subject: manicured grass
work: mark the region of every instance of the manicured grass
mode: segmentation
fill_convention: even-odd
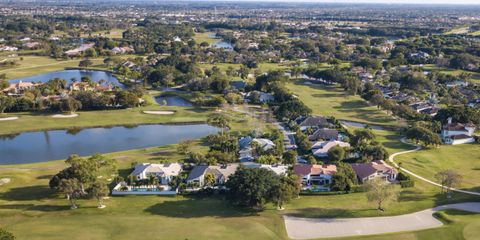
[[[451,169],[456,171],[464,177],[461,186],[463,188],[474,188],[480,191],[480,146],[477,144],[465,144],[463,145],[443,145],[438,148],[430,149],[398,156],[395,161],[400,162],[403,167],[412,171],[431,180],[435,180],[434,176],[437,172],[442,170]]]
[[[198,122],[204,122],[211,111],[211,109],[193,107],[187,108],[181,107],[159,106],[153,105],[144,107],[129,109],[108,110],[98,111],[78,112],[79,116],[75,118],[62,119],[52,118],[50,114],[22,113],[13,113],[1,115],[4,117],[18,116],[19,120],[0,122],[0,134],[7,134],[28,131],[34,131],[52,129],[62,129],[76,127],[78,128],[104,126],[125,125],[138,124],[173,123]],[[170,110],[177,111],[172,115],[151,115],[142,113],[145,110]]]
[[[480,73],[463,70],[457,69],[453,69],[445,67],[439,67],[433,64],[427,64],[423,66],[422,69],[427,71],[431,71],[435,70],[445,74],[449,74],[452,75],[457,76],[463,72],[472,74],[471,78],[469,79],[475,83],[480,84]]]
[[[302,101],[313,110],[313,115],[333,116],[338,119],[354,121],[377,125],[398,125],[396,120],[392,117],[379,110],[374,106],[370,106],[363,99],[358,96],[352,96],[343,91],[344,90],[336,86],[327,86],[319,85],[315,86],[311,85],[303,85],[300,80],[298,81],[290,82],[286,84],[287,88],[289,89]]]
[[[106,37],[112,39],[119,39],[123,38],[123,32],[126,30],[122,29],[118,29],[116,28],[114,29],[94,32],[90,34],[84,33],[81,34],[81,37],[100,37],[98,36]]]
[[[68,67],[77,67],[81,59],[67,60],[56,60],[48,57],[34,56],[23,56],[23,60],[20,60],[20,56],[13,59],[17,60],[18,65],[13,68],[4,69],[0,70],[0,74],[5,72],[8,80],[41,74],[51,72],[63,70]],[[96,58],[92,59],[94,66],[103,64],[103,58]]]
[[[194,37],[193,37],[196,42],[197,43],[199,44],[203,42],[206,42],[211,45],[219,41],[221,39],[218,39],[210,37],[210,34],[215,34],[212,32],[205,32],[203,33],[195,33]]]
[[[448,31],[444,33],[445,35],[458,34],[463,34],[468,33],[469,27],[457,27],[459,28],[455,28]]]

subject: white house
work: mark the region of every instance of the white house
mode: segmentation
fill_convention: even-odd
[[[269,170],[273,172],[277,175],[284,175],[287,173],[289,166],[285,165],[275,164],[276,165],[261,164],[252,162],[249,162],[241,164],[248,168],[263,168]]]
[[[443,126],[441,134],[442,140],[443,140],[445,144],[449,144],[453,145],[471,143],[475,142],[475,138],[473,137],[476,127],[472,124],[452,123],[452,118],[448,118],[448,123]]]
[[[179,163],[154,164],[149,163],[142,163],[136,165],[134,171],[130,175],[134,176],[138,180],[144,179],[148,179],[152,175],[157,177],[162,185],[167,185],[174,176],[178,176],[182,170],[182,165]]]
[[[313,144],[311,149],[314,156],[319,157],[327,157],[328,155],[328,151],[332,148],[336,146],[345,147],[350,147],[350,143],[334,140],[332,141],[320,141],[316,142]]]
[[[239,164],[226,164],[228,165],[213,166],[209,166],[203,165],[195,166],[190,173],[186,181],[188,183],[198,183],[201,187],[205,185],[205,175],[208,173],[213,174],[215,181],[215,185],[219,185],[223,184],[228,180],[229,176],[233,174],[238,168]]]

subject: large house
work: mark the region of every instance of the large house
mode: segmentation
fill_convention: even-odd
[[[25,91],[33,88],[36,86],[41,85],[39,84],[38,84],[30,82],[25,82],[19,81],[21,82],[9,84],[9,87],[6,88],[1,91],[11,93],[17,94],[21,93]]]
[[[458,144],[472,143],[475,142],[475,138],[473,137],[476,127],[472,124],[452,123],[452,118],[448,118],[448,123],[443,126],[441,134],[442,140],[443,140],[445,144],[457,145]]]
[[[77,48],[66,51],[65,54],[66,55],[70,57],[77,56],[81,55],[82,53],[91,48],[95,46],[95,44],[93,43],[89,43],[87,44],[83,44]]]
[[[205,185],[205,175],[208,173],[213,174],[215,181],[214,185],[219,185],[223,184],[228,180],[229,176],[233,174],[238,168],[239,164],[226,164],[228,165],[214,166],[209,166],[203,165],[195,166],[191,171],[187,179],[187,183],[198,183],[200,187]]]
[[[214,185],[223,185],[228,179],[238,168],[241,165],[235,162],[234,164],[230,164],[215,166],[199,165],[194,167],[191,171],[186,181],[188,183],[198,183],[200,187],[205,186],[205,174],[212,174],[215,180]],[[263,168],[271,171],[278,175],[286,174],[288,170],[288,165],[274,165],[260,164],[252,162],[246,163],[242,163],[242,165],[247,168]]]
[[[335,141],[320,141],[316,142],[313,144],[311,149],[314,156],[319,157],[327,157],[328,155],[328,151],[332,148],[336,146],[345,147],[350,147],[350,144],[346,142],[339,141],[333,140]]]
[[[314,128],[314,129],[328,126],[329,124],[326,118],[322,117],[307,117],[299,124],[300,130],[304,131],[305,130],[309,128]]]
[[[313,134],[308,137],[309,141],[321,141],[319,140],[328,141],[334,141],[339,139],[339,133],[337,130],[324,128],[323,129],[319,129],[314,132]]]
[[[394,181],[397,176],[397,172],[394,168],[387,164],[382,160],[376,160],[378,161],[373,161],[369,163],[355,163],[351,164],[352,168],[356,174],[359,181],[362,183],[369,180],[377,178],[381,178],[387,181]]]
[[[242,162],[247,162],[251,161],[255,159],[254,152],[254,150],[251,145],[253,141],[254,142],[264,151],[268,151],[274,149],[275,145],[271,140],[264,138],[253,138],[249,136],[242,138],[239,141],[239,149],[240,147],[239,156],[239,160]]]
[[[322,186],[325,190],[329,190],[329,187],[332,182],[332,177],[337,171],[336,166],[332,164],[328,165],[308,165],[298,164],[300,165],[295,165],[293,169],[294,173],[300,177],[302,181],[302,187],[304,190],[311,189],[315,189]]]
[[[167,185],[171,181],[172,177],[179,175],[182,170],[182,165],[179,163],[154,164],[148,163],[142,163],[136,165],[133,172],[130,175],[135,177],[137,180],[148,179],[153,175],[157,177],[159,181],[162,185]]]

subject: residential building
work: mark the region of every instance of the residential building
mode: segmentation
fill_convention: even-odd
[[[236,171],[240,164],[227,164],[225,165],[215,166],[211,166],[203,165],[195,166],[191,171],[186,181],[188,183],[198,183],[200,187],[205,186],[205,174],[213,174],[215,181],[214,185],[221,185],[225,183],[228,179],[230,175],[232,175]]]
[[[302,189],[307,190],[317,189],[321,189],[325,191],[330,191],[329,187],[332,182],[332,176],[337,172],[337,168],[334,164],[324,165],[316,165],[302,164],[294,165],[293,172],[301,178],[302,182]]]
[[[311,149],[314,156],[319,157],[327,157],[328,155],[328,151],[332,148],[336,146],[345,147],[350,147],[350,144],[346,142],[339,141],[333,140],[335,141],[320,141],[316,142],[313,144]]]
[[[475,133],[476,126],[472,124],[452,123],[452,118],[448,118],[448,123],[443,126],[442,128],[441,137],[445,144],[449,144],[453,145],[471,143],[475,142],[475,138],[473,137],[474,131]]]
[[[179,163],[154,164],[149,163],[142,163],[136,165],[133,172],[130,175],[135,177],[138,180],[145,179],[149,179],[152,175],[158,178],[160,184],[164,185],[168,185],[168,184],[174,176],[178,176],[182,170],[182,165]]]
[[[337,130],[324,128],[323,129],[319,129],[317,130],[311,135],[307,138],[311,141],[322,141],[320,140],[327,141],[334,141],[339,139],[339,133]]]
[[[367,181],[372,179],[379,178],[385,179],[385,181],[390,181],[390,182],[395,180],[397,176],[397,172],[394,168],[387,164],[382,160],[376,160],[378,161],[373,161],[369,163],[355,163],[351,164],[352,168],[356,174],[359,182],[363,183]]]
[[[316,117],[308,117],[306,118],[299,124],[300,130],[304,131],[305,130],[309,128],[318,128],[325,127],[330,125],[325,117],[322,117],[318,116]]]

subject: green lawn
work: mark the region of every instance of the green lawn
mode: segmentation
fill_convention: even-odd
[[[123,38],[123,32],[126,30],[122,29],[115,28],[115,29],[94,32],[90,34],[84,33],[81,34],[81,37],[97,37],[101,36],[106,37],[112,39],[119,39]]]
[[[208,35],[213,34],[215,34],[212,32],[206,32],[202,33],[195,33],[194,37],[193,37],[197,44],[199,44],[203,42],[206,42],[211,45],[219,41],[220,39],[213,38]]]
[[[56,60],[48,57],[34,56],[23,56],[23,60],[20,60],[20,56],[13,59],[17,60],[18,65],[13,68],[3,69],[0,70],[0,74],[5,73],[8,80],[41,74],[51,72],[63,70],[68,67],[77,67],[81,59],[67,60]],[[97,59],[92,59],[94,66],[103,64],[103,58],[95,58]]]
[[[401,162],[403,167],[412,171],[431,180],[435,180],[434,175],[439,171],[449,169],[453,169],[463,176],[462,188],[474,188],[480,191],[480,146],[477,144],[466,144],[462,145],[443,145],[438,148],[430,149],[398,156],[396,159],[397,162]]]
[[[300,81],[290,82],[285,85],[308,106],[313,110],[313,114],[316,115],[333,116],[338,119],[354,121],[377,125],[399,125],[393,117],[389,116],[382,111],[373,106],[369,106],[363,99],[358,96],[352,96],[343,91],[344,90],[336,86],[326,86],[320,85],[316,86],[310,85],[304,85]]]

